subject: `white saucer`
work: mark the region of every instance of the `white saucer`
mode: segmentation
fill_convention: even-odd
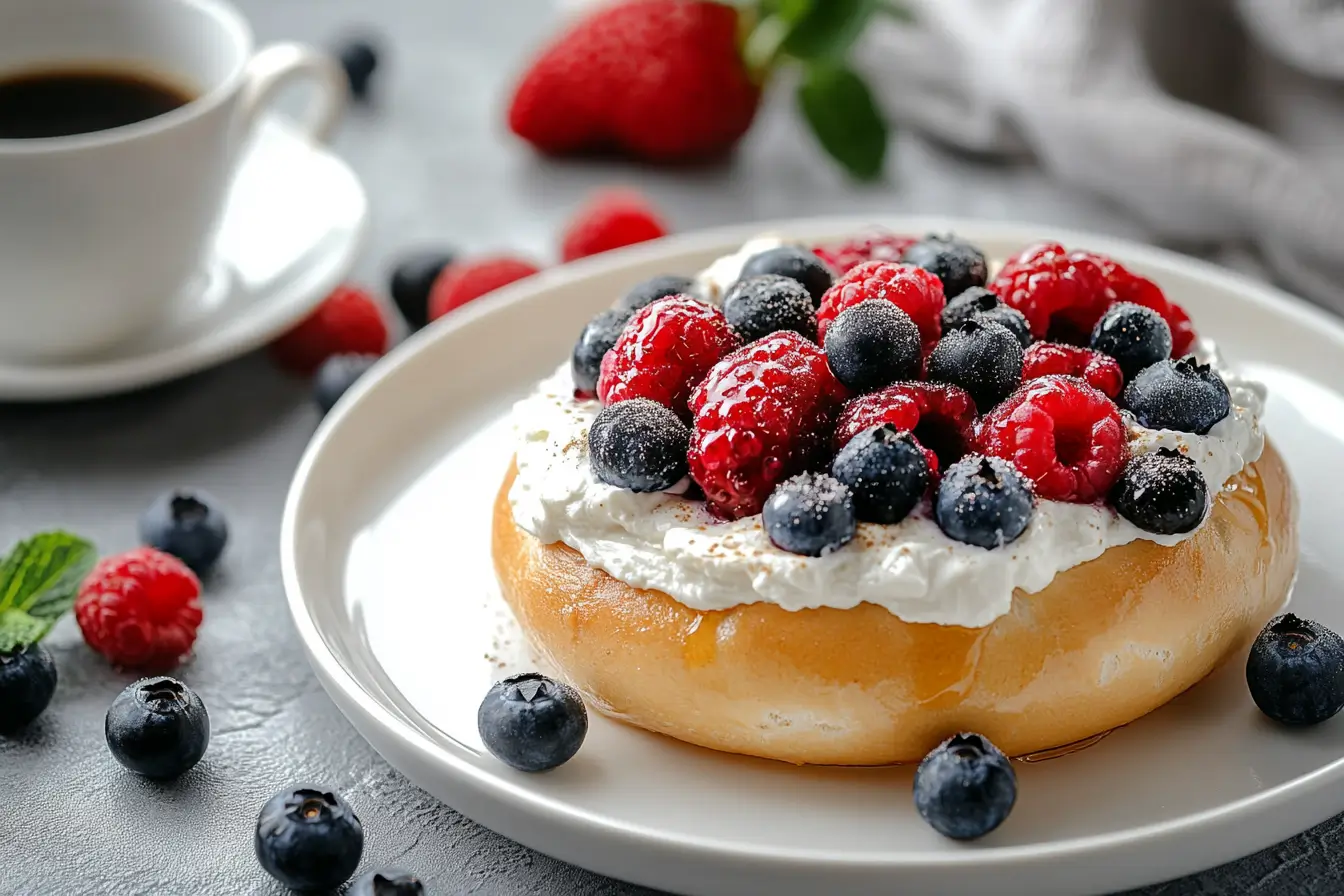
[[[479,822],[549,854],[600,872],[681,893],[736,894],[1066,894],[1110,892],[1194,872],[1271,845],[1344,809],[1344,717],[1303,732],[1284,730],[1262,718],[1248,697],[1240,659],[1167,706],[1076,754],[1019,766],[1020,799],[1007,824],[981,842],[962,844],[942,839],[919,820],[910,801],[910,769],[797,768],[690,747],[594,716],[588,740],[574,761],[546,776],[516,774],[483,752],[476,730],[475,710],[489,683],[527,660],[517,630],[500,603],[489,556],[490,503],[511,456],[508,404],[566,357],[584,320],[631,284],[657,272],[690,273],[764,228],[805,238],[853,232],[870,221],[802,221],[673,238],[555,269],[505,290],[409,340],[348,394],[314,437],[289,494],[282,534],[283,573],[292,614],[320,679],[337,704],[380,753],[414,782]],[[1344,488],[1344,398],[1329,385],[1344,382],[1344,329],[1338,321],[1274,290],[1201,262],[1130,243],[1043,227],[958,221],[890,220],[896,232],[958,232],[999,257],[1043,236],[1110,253],[1159,280],[1227,354],[1270,385],[1268,427],[1296,476],[1302,499],[1302,564],[1293,609],[1344,631],[1344,571],[1337,562]]]
[[[151,385],[208,368],[265,344],[304,317],[348,273],[363,237],[368,207],[363,188],[348,166],[324,147],[314,145],[278,115],[262,123],[247,150],[229,198],[217,240],[217,253],[172,319],[138,339],[97,356],[75,362],[25,363],[0,361],[0,401],[42,401],[97,397]]]

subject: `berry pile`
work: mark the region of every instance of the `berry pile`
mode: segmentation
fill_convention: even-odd
[[[1151,283],[1104,256],[1041,243],[1012,258],[992,281],[983,251],[949,234],[916,239],[880,234],[810,251],[786,245],[747,258],[719,309],[693,296],[694,282],[670,274],[645,281],[585,325],[573,349],[575,395],[604,403],[587,439],[591,467],[598,480],[636,492],[687,493],[689,475],[714,514],[729,520],[760,513],[765,533],[780,549],[815,557],[840,549],[855,538],[859,522],[897,524],[927,500],[927,514],[954,540],[992,550],[1026,532],[1038,500],[1110,504],[1133,525],[1161,535],[1192,531],[1208,514],[1208,487],[1194,462],[1164,453],[1131,458],[1126,413],[1140,426],[1204,434],[1231,411],[1227,387],[1212,369],[1172,352],[1194,342],[1187,317]]]

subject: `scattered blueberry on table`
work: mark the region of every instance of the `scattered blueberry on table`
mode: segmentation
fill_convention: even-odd
[[[542,772],[558,767],[571,759],[582,745],[588,730],[587,712],[580,696],[573,688],[538,673],[526,673],[507,678],[492,685],[477,711],[478,731],[486,748],[498,759],[513,768],[525,772]]]
[[[56,665],[50,653],[39,644],[21,644],[10,650],[0,652],[0,733],[12,733],[32,722],[47,708],[55,692],[58,678]]]
[[[428,891],[418,876],[411,872],[399,869],[380,869],[364,873],[352,883],[346,892],[346,896],[425,896]]]
[[[313,400],[323,414],[328,413],[340,399],[379,359],[378,355],[358,354],[339,354],[326,359],[318,370],[313,381]]]
[[[194,767],[205,754],[210,739],[210,725],[207,711],[199,696],[182,682],[167,676],[141,679],[125,688],[114,701],[106,714],[105,733],[109,749],[118,762],[133,772],[152,779],[169,779],[177,777]]]
[[[196,575],[203,575],[213,567],[225,549],[229,533],[227,518],[214,498],[205,492],[182,489],[161,495],[142,514],[139,521],[139,535],[144,544],[181,559]]]
[[[1008,758],[984,737],[973,733],[961,733],[946,740],[927,755],[916,770],[913,787],[915,807],[923,819],[939,833],[952,839],[967,840],[982,837],[999,827],[1011,812],[1017,797],[1016,777]]]
[[[1247,660],[1246,675],[1249,689],[1254,702],[1266,716],[1285,725],[1306,726],[1318,724],[1335,716],[1344,706],[1344,639],[1320,623],[1287,613],[1270,621],[1254,641]]]
[[[277,793],[263,806],[257,821],[254,840],[255,853],[262,868],[282,884],[292,890],[305,891],[334,889],[348,880],[358,866],[363,851],[364,835],[362,824],[350,806],[340,795],[329,789],[312,785],[301,785]]]
[[[391,297],[411,329],[420,329],[428,323],[429,317],[428,306],[430,293],[434,282],[442,271],[455,260],[455,253],[441,249],[426,249],[407,255],[397,263],[391,276],[390,289]]]
[[[369,96],[371,79],[379,64],[379,51],[372,41],[366,38],[357,38],[348,40],[341,44],[337,51],[337,58],[346,75],[351,95],[356,101],[366,100]]]

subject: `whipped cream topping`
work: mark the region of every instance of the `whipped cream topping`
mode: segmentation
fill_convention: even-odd
[[[848,609],[864,601],[879,605],[906,621],[982,628],[1010,610],[1014,588],[1030,593],[1046,588],[1058,573],[1098,557],[1108,549],[1140,538],[1171,546],[1194,534],[1163,536],[1141,530],[1108,507],[1040,500],[1026,531],[1012,543],[991,551],[951,540],[936,526],[927,501],[899,525],[860,524],[855,541],[820,559],[793,555],[770,544],[759,515],[729,522],[716,519],[701,504],[671,494],[636,494],[599,482],[588,465],[586,434],[601,404],[575,399],[567,363],[515,407],[518,475],[509,496],[516,524],[545,543],[562,542],[578,551],[589,564],[633,586],[661,590],[692,609],[710,611],[764,600],[788,610],[822,607]],[[1204,343],[1198,353],[1222,375],[1230,390],[1232,411],[1205,436],[1130,426],[1130,450],[1135,456],[1165,448],[1179,450],[1198,464],[1213,496],[1263,451],[1264,386],[1230,372],[1211,344]],[[766,237],[713,264],[696,280],[704,298],[714,302],[732,282],[748,257],[782,241]]]

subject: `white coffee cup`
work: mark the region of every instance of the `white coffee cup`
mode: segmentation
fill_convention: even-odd
[[[252,32],[238,11],[218,0],[5,0],[0,5],[0,80],[29,72],[93,70],[134,72],[185,88],[196,99],[162,115],[117,128],[59,137],[0,139],[0,359],[61,360],[92,353],[131,338],[166,319],[190,291],[198,288],[213,251],[213,237],[244,141],[281,86],[300,78],[316,87],[306,128],[315,140],[323,139],[341,112],[347,87],[341,69],[326,55],[297,44],[274,44],[254,53]]]

